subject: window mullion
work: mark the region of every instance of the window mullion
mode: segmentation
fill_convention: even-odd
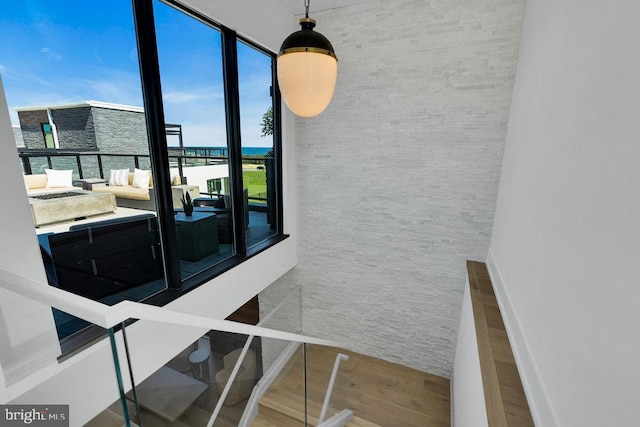
[[[156,193],[158,221],[164,261],[165,275],[168,287],[176,289],[181,287],[180,259],[178,251],[177,237],[174,218],[168,154],[167,147],[160,75],[152,1],[148,0],[133,0],[134,21],[135,25],[141,76],[144,107],[148,135],[152,174]]]
[[[238,75],[237,48],[237,34],[230,29],[222,28],[222,48],[225,101],[227,134],[229,153],[229,169],[231,184],[232,209],[236,247],[236,254],[241,255],[246,255],[247,246],[246,241],[246,207],[244,201],[244,192],[242,168],[242,153],[240,119],[240,109]]]
[[[283,233],[283,214],[284,210],[283,201],[284,198],[282,192],[283,186],[282,163],[283,154],[282,151],[282,101],[277,78],[277,64],[275,58],[272,57],[272,85],[273,89],[272,94],[274,117],[273,133],[274,143],[274,153],[276,165],[276,172],[277,210],[277,229],[278,233]]]

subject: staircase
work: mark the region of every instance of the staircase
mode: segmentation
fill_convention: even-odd
[[[308,425],[316,426],[337,352],[348,354],[350,360],[341,364],[330,407],[338,411],[345,409],[353,410],[354,416],[347,426],[369,427],[384,426],[450,426],[450,391],[449,380],[375,358],[340,349],[311,345],[307,345],[306,365]],[[305,412],[302,349],[301,347],[259,402],[259,414],[251,426],[264,427],[284,427],[304,425]]]

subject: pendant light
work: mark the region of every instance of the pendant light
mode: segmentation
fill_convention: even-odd
[[[315,20],[309,18],[309,0],[305,0],[305,17],[300,20],[301,30],[293,33],[284,40],[277,58],[277,72],[280,89],[286,104],[292,112],[299,116],[306,117],[314,117],[324,111],[331,101],[334,92],[337,75],[337,58],[329,40],[320,33],[313,31]]]

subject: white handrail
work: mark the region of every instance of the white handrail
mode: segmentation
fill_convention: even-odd
[[[245,357],[254,338],[254,335],[250,335],[247,339],[239,357],[228,379],[224,389],[220,396],[213,412],[207,425],[207,427],[212,427],[217,418],[225,400],[231,388],[236,376],[240,369]],[[258,322],[257,326],[261,326],[271,318],[294,294],[290,293],[284,300],[262,319]]]
[[[106,305],[72,293],[0,269],[0,287],[57,309],[107,329],[120,324],[129,319],[145,320],[241,334],[248,335],[254,335],[289,341],[294,341],[333,347],[339,347],[338,343],[327,340],[245,324],[174,311],[163,308],[130,301],[123,301],[112,306]]]
[[[319,416],[317,424],[321,424],[325,418],[331,396],[339,367],[341,361],[348,361],[350,356],[340,353],[336,357],[332,373],[323,404],[320,416]]]
[[[248,427],[258,413],[257,408],[260,400],[288,363],[295,354],[300,345],[299,343],[291,342],[289,344],[258,382],[254,388],[246,404],[243,414],[239,423],[239,427]]]

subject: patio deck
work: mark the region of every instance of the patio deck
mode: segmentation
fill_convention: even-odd
[[[131,217],[154,212],[122,207],[118,207],[114,213],[99,215],[83,219],[58,223],[34,229],[36,234],[57,233],[69,232],[71,226],[83,224],[89,224],[107,220]],[[142,301],[160,292],[166,288],[165,279],[159,279],[126,289],[99,299],[98,300],[108,305],[112,305],[124,300]],[[182,279],[187,278],[232,256],[233,252],[233,245],[220,243],[218,252],[194,262],[180,260]],[[274,234],[267,221],[265,212],[249,211],[249,225],[247,229],[247,237],[248,247],[264,240]],[[90,325],[88,323],[62,312],[54,310],[54,316],[60,339],[66,337]]]

